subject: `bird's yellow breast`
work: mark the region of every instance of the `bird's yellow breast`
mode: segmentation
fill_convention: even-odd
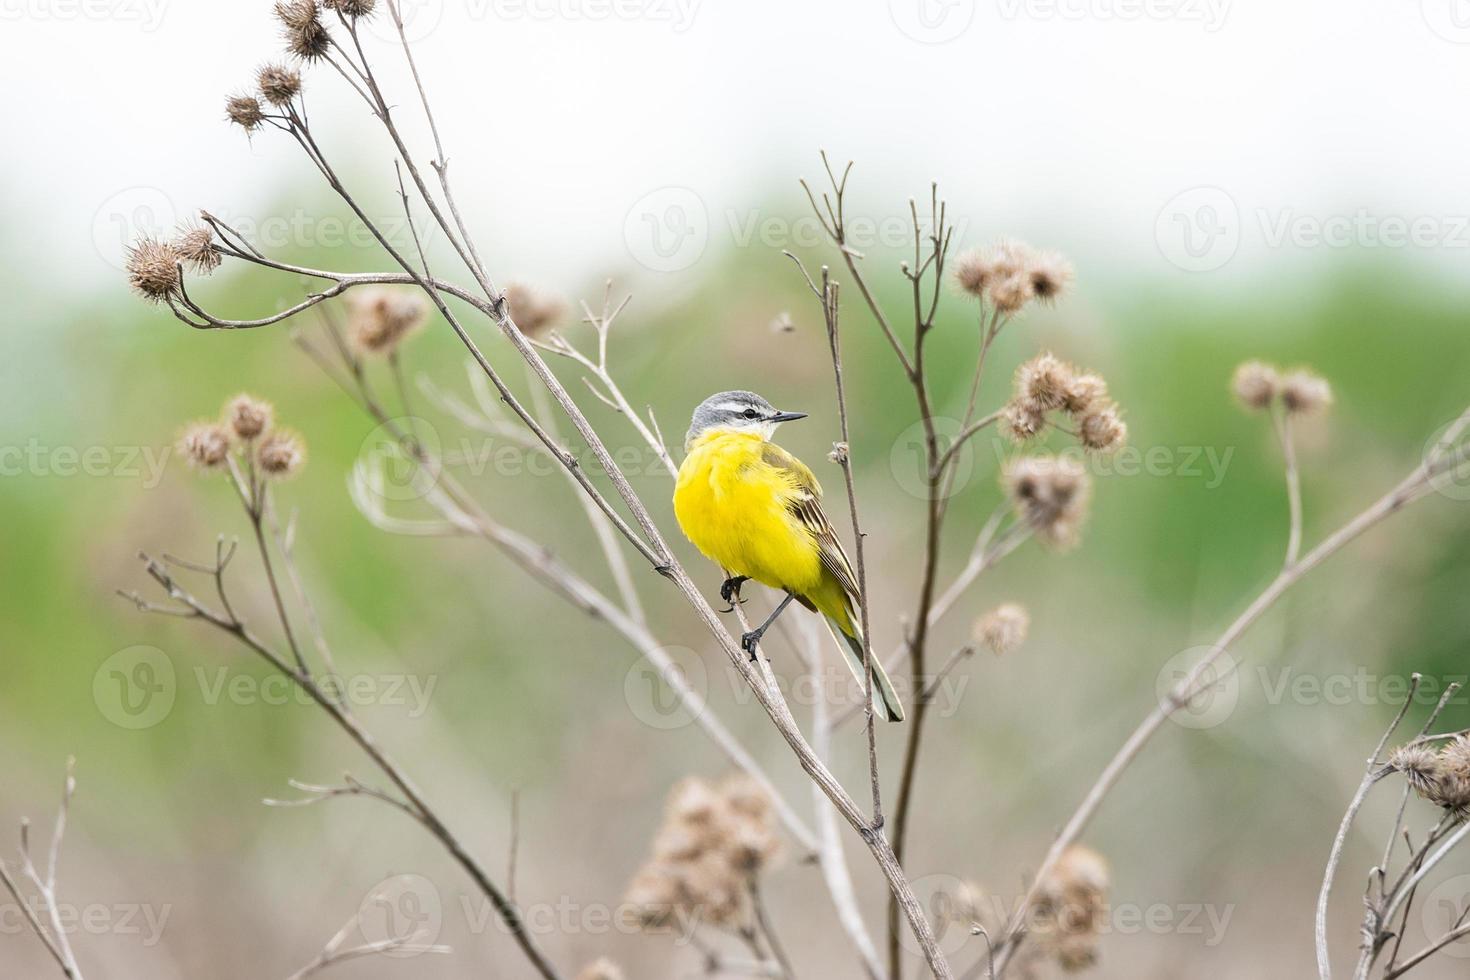
[[[715,430],[694,441],[680,469],[673,500],[676,517],[687,538],[707,557],[734,575],[744,575],[770,587],[802,594],[816,589],[824,576],[817,542],[792,514],[787,505],[801,492],[792,474],[764,460],[764,440],[756,434]]]

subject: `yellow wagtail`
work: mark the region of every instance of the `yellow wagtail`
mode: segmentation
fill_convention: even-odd
[[[754,657],[759,638],[793,600],[823,616],[858,682],[863,684],[862,600],[856,576],[833,527],[820,506],[821,488],[809,467],[769,440],[779,423],[804,418],[804,413],[777,411],[766,399],[747,391],[726,391],[707,398],[694,412],[673,499],[676,517],[687,538],[707,557],[721,566],[727,576],[719,592],[726,602],[738,602],[741,583],[752,579],[786,594],[767,621],[742,637],[742,646]],[[903,708],[883,668],[874,657],[871,662],[874,711],[892,721],[903,720]]]

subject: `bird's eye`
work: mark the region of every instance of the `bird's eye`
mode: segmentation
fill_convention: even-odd
[[[747,408],[743,413],[744,418],[752,420],[756,419],[759,416],[755,409],[751,408]]]

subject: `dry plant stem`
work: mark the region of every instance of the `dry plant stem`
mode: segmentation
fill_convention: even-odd
[[[1392,770],[1384,767],[1381,758],[1384,748],[1403,720],[1413,701],[1422,677],[1416,672],[1412,677],[1408,697],[1367,761],[1365,773],[1341,823],[1330,853],[1317,905],[1315,925],[1316,954],[1321,980],[1330,980],[1331,972],[1326,933],[1327,929],[1327,913],[1332,885],[1351,826],[1372,787]],[[1391,844],[1396,834],[1396,828],[1389,838]]]
[[[798,258],[792,253],[786,251],[821,304],[834,374],[834,387],[839,419],[840,443],[833,454],[843,473],[849,509],[860,601],[860,613],[863,644],[864,694],[862,708],[864,712],[872,805],[871,826],[880,830],[884,824],[879,767],[876,745],[872,669],[873,653],[865,558],[865,536],[862,530],[853,472],[851,439],[841,352],[839,290],[838,284],[832,281],[828,267],[822,266],[820,288],[813,281]]]
[[[1299,470],[1292,427],[1292,417],[1290,413],[1273,409],[1273,419],[1283,450],[1289,509],[1289,525],[1288,544],[1284,565],[1288,568],[1297,562],[1300,553],[1303,517]]]
[[[751,903],[757,927],[770,951],[772,956],[780,967],[782,976],[787,980],[797,980],[789,958],[776,933],[766,908],[758,883],[752,878],[749,888]]]
[[[545,386],[593,454],[643,534],[635,533],[588,479],[575,458],[556,451],[555,444],[505,384],[441,296],[435,280],[416,270],[380,231],[339,180],[307,130],[294,118],[290,131],[338,195],[366,225],[382,247],[429,297],[510,408],[578,479],[578,483],[656,571],[672,581],[752,690],[809,777],[816,781],[866,843],[909,922],[931,968],[940,980],[950,980],[952,972],[888,841],[870,825],[849,794],[815,755],[776,693],[768,689],[735,637],[724,627],[713,608],[672,553],[652,517],[587,418],[512,319],[503,300],[474,260],[466,263],[486,294],[486,302],[472,304],[486,313]],[[424,188],[418,172],[388,113],[378,115],[399,148],[402,163],[417,187]],[[532,946],[527,950],[537,968],[551,969]],[[446,233],[452,233],[435,206],[430,210]]]
[[[1040,882],[1047,878],[1063,852],[1079,838],[1125,771],[1167,719],[1200,693],[1197,687],[1218,658],[1296,582],[1352,541],[1426,492],[1431,478],[1444,470],[1442,454],[1432,454],[1399,484],[1314,547],[1297,562],[1281,571],[1216,640],[1210,653],[1143,720],[1109,762],[1051,846],[1037,870],[1015,917],[997,946],[996,975],[1001,976],[1024,935],[1024,912],[1036,898]],[[1470,422],[1469,408],[1450,429],[1456,438]]]
[[[57,866],[66,829],[71,800],[75,790],[75,758],[68,758],[62,796],[43,872],[34,865],[30,846],[29,821],[22,819],[20,831],[19,867],[14,873],[6,861],[0,860],[0,882],[13,898],[28,924],[69,980],[82,980],[82,974],[78,966],[63,923],[56,893]],[[30,883],[40,901],[48,923],[43,924],[37,912],[25,898],[16,879],[17,874]]]
[[[370,956],[391,953],[407,956],[428,953],[446,954],[451,952],[449,946],[418,944],[399,939],[388,939],[352,947],[343,948],[347,938],[358,925],[358,916],[348,919],[310,963],[290,975],[286,980],[303,980],[334,965]]]
[[[145,568],[171,599],[181,604],[191,617],[199,619],[229,635],[264,659],[310,697],[371,760],[402,794],[410,812],[440,843],[489,900],[514,940],[540,975],[548,980],[559,980],[560,975],[536,945],[518,911],[438,815],[428,804],[414,783],[371,734],[357,721],[348,708],[326,692],[309,672],[295,667],[272,650],[239,619],[225,616],[203,604],[179,584],[161,564],[144,555]],[[143,611],[159,611],[138,597],[132,598]]]

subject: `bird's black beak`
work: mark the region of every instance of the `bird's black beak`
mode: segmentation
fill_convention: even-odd
[[[767,420],[776,423],[802,419],[807,417],[807,413],[795,412],[778,412]]]

